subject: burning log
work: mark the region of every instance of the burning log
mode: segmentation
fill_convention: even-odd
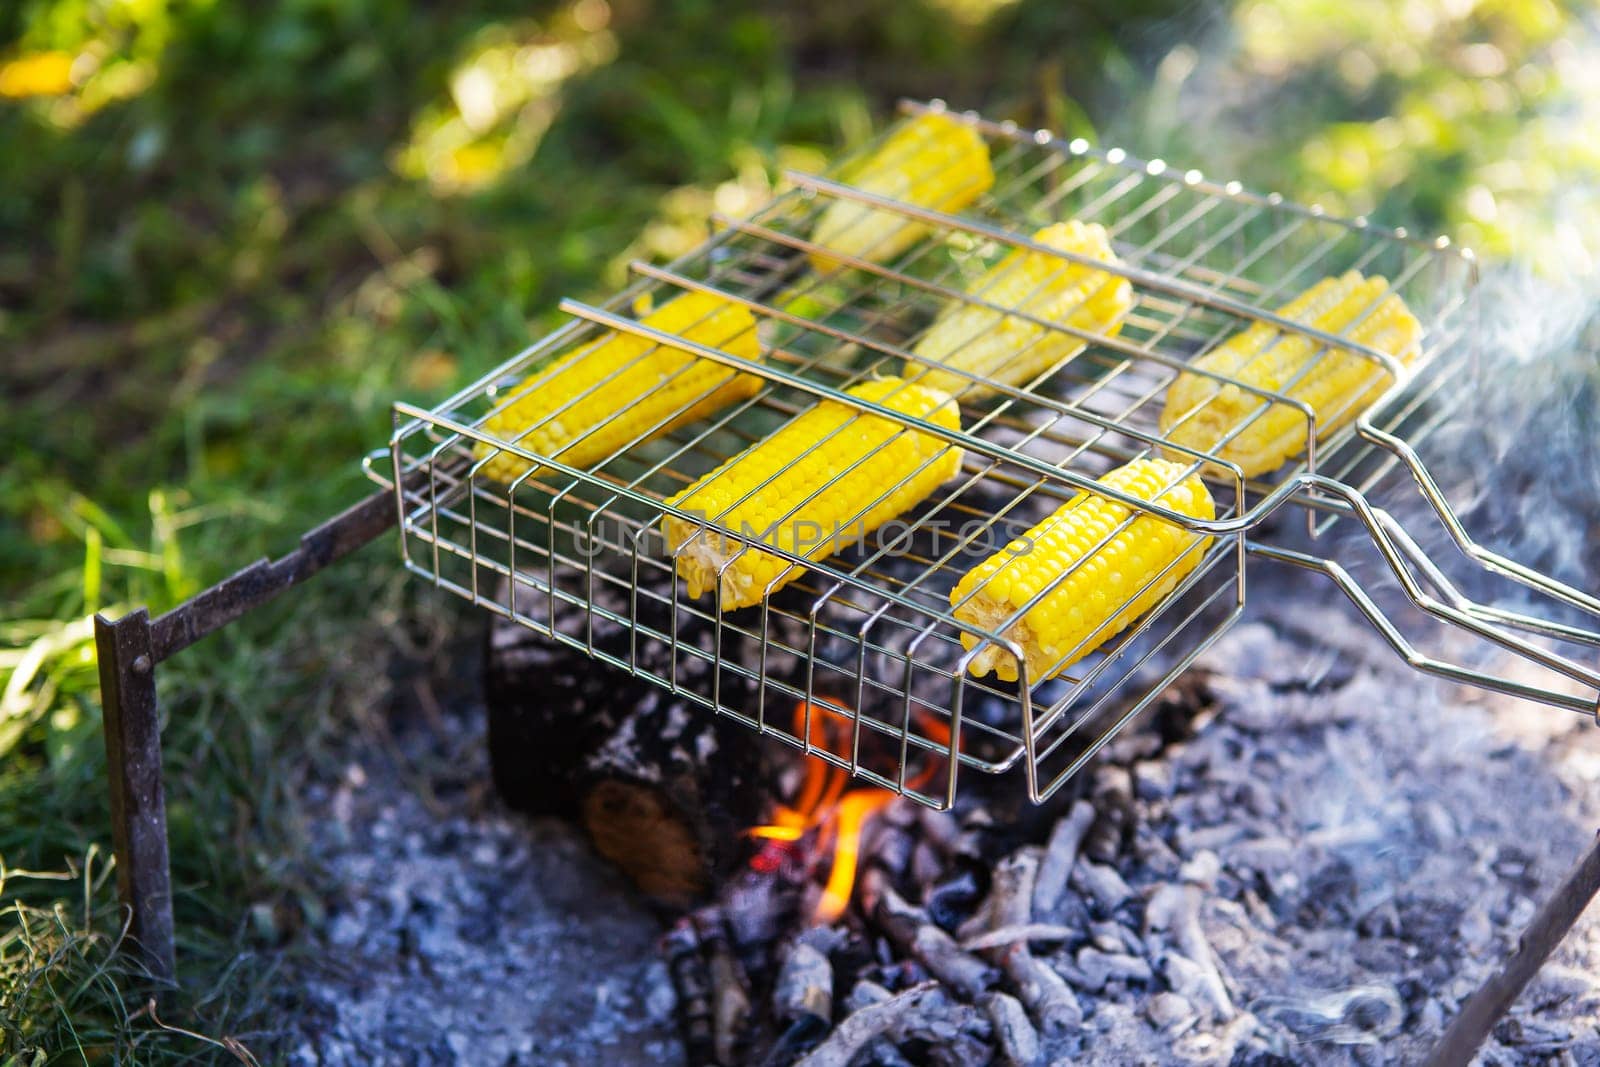
[[[985,996],[982,1005],[988,1016],[1003,1059],[1014,1067],[1027,1067],[1039,1059],[1041,1049],[1039,1038],[1023,1006],[1016,998],[1002,992],[994,992]]]
[[[844,1019],[827,1039],[801,1061],[798,1067],[847,1067],[868,1044],[900,1027],[911,1017],[921,1012],[940,995],[936,982],[925,982],[883,1001],[859,1008]]]
[[[519,624],[496,618],[490,626],[485,655],[485,696],[488,712],[491,768],[497,788],[510,806],[534,814],[552,814],[580,820],[599,851],[623,869],[647,894],[681,907],[700,897],[715,878],[731,871],[745,850],[742,830],[760,821],[772,801],[772,774],[757,735],[629,674],[601,669],[584,651],[549,639]],[[671,648],[659,642],[634,641],[631,628],[557,598],[552,608],[541,601],[534,613],[550,610],[558,633],[592,635],[596,649],[624,659],[636,654],[643,669],[664,673],[673,668]],[[679,653],[675,669],[687,689],[709,691],[712,667],[705,659]],[[625,592],[600,582],[593,591],[596,604],[626,618],[633,612]],[[714,638],[691,618],[680,624],[681,643],[699,648]],[[722,690],[743,684],[734,672],[723,671]],[[672,619],[660,608],[663,618],[643,621],[669,627]],[[640,597],[641,612],[656,601]],[[538,594],[519,590],[524,602]]]

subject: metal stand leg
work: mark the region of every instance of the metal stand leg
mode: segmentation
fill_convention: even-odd
[[[385,488],[303,535],[296,550],[276,560],[261,560],[153,620],[142,607],[113,622],[97,614],[95,624],[119,896],[130,917],[129,931],[151,976],[165,985],[176,985],[175,951],[167,829],[155,679],[156,665],[376,538],[397,521],[397,494]]]
[[[165,985],[175,980],[175,949],[165,806],[151,626],[147,610],[140,608],[113,622],[97,614],[95,627],[111,796],[111,811],[119,897],[129,914],[129,932],[151,977]]]
[[[1517,952],[1463,1004],[1462,1009],[1424,1063],[1429,1067],[1456,1067],[1468,1064],[1495,1024],[1506,1014],[1516,999],[1574,925],[1600,888],[1600,836],[1540,909],[1521,936]]]

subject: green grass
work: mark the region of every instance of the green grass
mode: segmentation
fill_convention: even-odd
[[[403,582],[387,545],[370,549],[161,668],[182,992],[157,1016],[137,998],[115,906],[89,613],[170,607],[365,493],[357,458],[386,440],[393,399],[427,403],[485,372],[554,322],[557,299],[605,292],[632,256],[667,257],[697,238],[718,188],[761,196],[784,164],[811,164],[865,136],[897,95],[938,96],[1073,133],[1113,127],[1142,147],[1357,209],[1432,226],[1465,225],[1496,241],[1522,202],[1490,166],[1544,122],[1543,154],[1523,152],[1527,201],[1565,174],[1600,174],[1592,154],[1562,157],[1561,85],[1549,44],[1576,16],[1497,2],[1438,22],[1419,69],[1389,34],[1385,3],[1321,36],[1305,32],[1327,14],[1312,0],[1251,0],[1233,14],[1232,76],[1279,89],[1286,104],[1267,119],[1222,107],[1191,131],[1172,121],[1191,88],[1178,38],[1197,35],[1174,0],[1062,5],[1041,0],[739,6],[702,2],[410,5],[394,0],[303,0],[251,7],[186,0],[30,0],[0,8],[0,86],[9,60],[59,50],[77,58],[72,92],[0,103],[0,585],[0,1064],[219,1061],[275,1056],[275,980],[321,912],[317,872],[301,857],[300,791],[385,705],[375,666],[435,645],[460,616]],[[1464,86],[1489,102],[1449,104]],[[1502,220],[1480,218],[1487,188]]]

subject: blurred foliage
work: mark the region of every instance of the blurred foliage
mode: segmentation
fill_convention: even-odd
[[[0,985],[0,1062],[234,1058],[201,1031],[271,1052],[274,972],[321,913],[315,873],[297,858],[298,792],[384,694],[370,667],[450,621],[446,607],[419,612],[387,555],[371,552],[162,669],[185,996],[162,1020],[117,996],[128,969],[105,869],[104,763],[88,612],[167,607],[290,538],[363,491],[356,458],[386,439],[392,399],[436,400],[490,369],[552,323],[555,300],[614,287],[631,257],[671,258],[704,236],[708,212],[744,212],[770,194],[782,167],[810,168],[867,137],[897,96],[937,97],[1078,136],[1103,131],[1141,151],[1424,231],[1446,228],[1494,254],[1534,253],[1562,266],[1582,264],[1593,243],[1600,81],[1589,8],[1543,0],[1246,0],[1206,21],[1179,0],[909,0],[896,4],[603,0],[412,5],[396,0],[294,0],[251,6],[204,0],[26,0],[0,6],[0,441]]]
[[[1174,156],[1225,160],[1252,182],[1318,201],[1339,214],[1365,214],[1431,232],[1447,232],[1491,259],[1518,258],[1550,273],[1591,272],[1599,245],[1600,130],[1600,6],[1546,0],[1246,0],[1232,12],[1224,48],[1202,53],[1191,44],[1177,45],[1157,67],[1156,86],[1145,106],[1148,127],[1175,139]]]

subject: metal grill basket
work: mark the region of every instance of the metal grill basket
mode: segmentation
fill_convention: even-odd
[[[1021,765],[1033,800],[1048,797],[1242,613],[1250,558],[1265,557],[1327,574],[1416,668],[1577,712],[1595,713],[1600,675],[1552,649],[1558,642],[1593,648],[1600,601],[1482,549],[1471,540],[1413,449],[1471,395],[1470,323],[1476,266],[1469,252],[1206,179],[1201,174],[966,114],[991,147],[995,185],[959,217],[894,201],[844,183],[851,159],[824,176],[788,174],[791,188],[749,219],[718,218],[714,237],[667,267],[633,263],[634,283],[601,308],[565,300],[568,323],[433,410],[398,403],[391,447],[367,460],[369,474],[394,489],[405,567],[441,587],[879,784],[938,808],[954,802],[960,768],[997,774]],[[962,405],[962,431],[899,420],[948,438],[966,453],[962,472],[914,512],[830,556],[759,606],[719,614],[713,598],[689,599],[659,532],[667,498],[803,409],[825,398],[872,410],[842,390],[898,368],[938,310],[955,301],[983,305],[962,283],[1014,247],[1065,255],[1027,238],[1043,224],[1072,218],[1104,224],[1122,263],[1108,269],[1131,280],[1136,303],[1114,338],[1031,319],[1089,342],[1086,350],[1040,380]],[[1015,533],[1087,488],[1212,537],[1203,560],[1155,609],[1055,678],[1007,683],[970,676],[961,636],[1017,650],[1004,636],[956,620],[948,596],[960,575]],[[1216,457],[1165,440],[1157,424],[1166,387],[1200,353],[1258,321],[1376,360],[1394,384],[1343,430],[1320,439],[1310,409],[1289,397],[1232,381],[1240,390],[1301,410],[1309,444],[1299,461],[1254,480]],[[581,470],[484,430],[485,419],[537,386],[539,368],[611,331],[627,332],[762,376],[757,395],[682,429],[640,440]],[[1535,682],[1422,655],[1356,579],[1331,558],[1268,543],[1266,524],[1288,504],[1305,511],[1315,533],[1342,516],[1361,524],[1414,607],[1528,660],[1542,673]],[[1319,278],[1352,269],[1385,275],[1426,327],[1423,352],[1410,364],[1274,315],[1271,310]],[[1367,492],[1395,470],[1409,475],[1447,534],[1477,567],[1527,587],[1585,625],[1525,615],[1471,600]],[[841,257],[851,269],[822,277],[806,266],[815,216],[840,199],[903,215],[926,226],[926,237],[886,264]],[[652,329],[630,313],[695,290],[747,305],[759,323],[763,359],[756,363]],[[1218,517],[1202,522],[1093,485],[1108,468],[1158,452],[1206,466]],[[482,476],[484,446],[540,465],[509,486]],[[944,108],[937,103],[904,105],[908,115]]]

